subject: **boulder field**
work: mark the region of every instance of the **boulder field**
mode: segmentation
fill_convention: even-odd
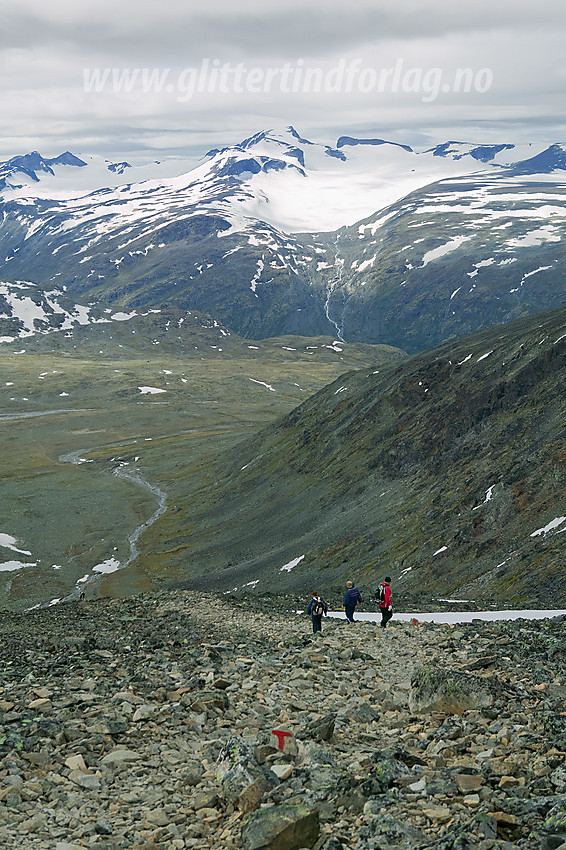
[[[322,633],[313,635],[309,616],[290,613],[288,604],[275,598],[261,602],[185,591],[163,592],[126,599],[68,603],[23,614],[4,613],[0,623],[0,847],[24,850],[134,849],[213,850],[483,850],[566,850],[566,639],[563,619],[448,625],[391,622],[386,631],[371,623],[324,619]]]

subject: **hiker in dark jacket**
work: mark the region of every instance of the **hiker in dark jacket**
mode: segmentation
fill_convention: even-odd
[[[321,632],[322,628],[321,624],[323,615],[327,616],[328,610],[328,606],[324,599],[318,595],[317,591],[313,591],[312,596],[307,609],[307,614],[311,614],[312,618],[313,633]]]
[[[361,594],[352,581],[347,581],[346,585],[347,587],[343,600],[343,606],[345,610],[346,617],[349,622],[354,622],[354,611],[358,603],[362,604],[363,600]]]
[[[383,581],[378,591],[379,605],[381,613],[382,619],[380,624],[381,628],[386,628],[387,624],[393,615],[390,584],[391,579],[388,575]]]

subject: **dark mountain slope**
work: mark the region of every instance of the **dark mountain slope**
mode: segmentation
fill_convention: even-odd
[[[391,573],[398,596],[410,604],[450,594],[487,604],[562,605],[566,604],[562,530],[566,530],[566,308],[450,342],[397,365],[349,373],[314,396],[283,419],[240,447],[237,457],[219,457],[215,467],[188,482],[187,507],[154,527],[150,565],[155,574],[187,582],[189,586],[233,590],[258,582],[257,591],[326,589],[352,576],[365,587],[374,588],[385,573]]]
[[[400,201],[349,228],[337,232],[336,255],[340,266],[331,287],[327,311],[348,341],[383,342],[414,353],[487,327],[565,305],[564,252],[566,229],[566,186],[529,177],[513,177],[503,171],[497,180],[490,174],[441,180],[406,196]]]

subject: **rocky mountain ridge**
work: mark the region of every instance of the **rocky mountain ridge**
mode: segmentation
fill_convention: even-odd
[[[401,584],[405,597],[428,605],[434,597],[452,597],[491,604],[547,608],[566,603],[561,536],[566,515],[563,374],[566,367],[566,310],[562,309],[484,331],[396,363],[348,373],[240,446],[237,457],[218,456],[204,474],[187,481],[185,502],[191,505],[190,527],[171,516],[148,534],[145,567],[157,581],[180,582],[191,588],[208,588],[211,579],[220,590],[240,589],[253,582],[259,592],[293,590],[325,579],[329,585],[342,584],[352,571],[371,588],[378,586],[383,568]]]
[[[322,634],[313,637],[309,618],[288,613],[288,600],[272,598],[249,608],[244,601],[178,591],[123,600],[74,603],[24,615],[6,614],[2,619],[0,690],[0,838],[3,847],[48,850],[95,848],[254,850],[504,850],[564,848],[566,840],[566,729],[563,713],[564,638],[562,621],[472,624],[453,627],[391,622],[385,632],[371,624],[324,619]]]

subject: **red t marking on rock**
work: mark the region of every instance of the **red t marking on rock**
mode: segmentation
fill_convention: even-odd
[[[291,733],[281,730],[272,730],[272,734],[274,734],[278,739],[278,747],[281,752],[284,748],[284,739],[287,737],[292,737]]]

